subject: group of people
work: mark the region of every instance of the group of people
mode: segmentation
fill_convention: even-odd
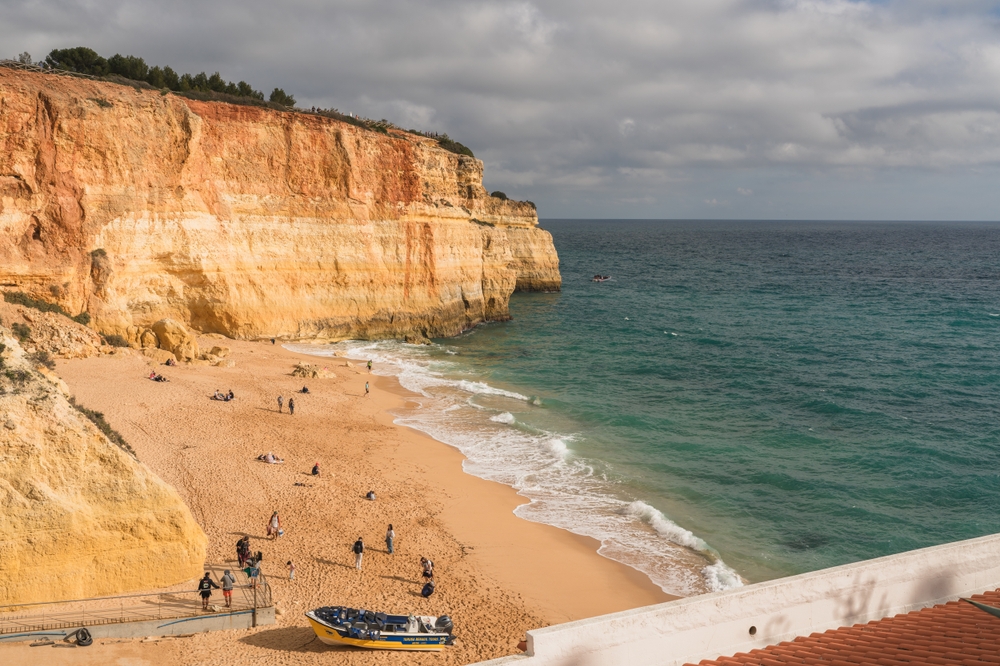
[[[256,586],[260,571],[259,564],[263,558],[263,553],[259,551],[254,555],[250,548],[250,536],[243,536],[236,544],[237,558],[240,568],[244,570],[250,581],[251,588]]]
[[[212,593],[212,589],[219,589],[220,586],[212,580],[210,572],[205,572],[204,577],[199,581],[198,590],[202,600],[203,610],[208,610],[208,604]],[[235,579],[229,569],[225,570],[221,580],[222,584],[222,589],[225,601],[225,607],[230,609],[232,601],[232,592],[235,586]]]
[[[229,401],[234,400],[235,396],[232,390],[225,394],[220,392],[217,389],[212,397],[213,400],[222,401]]]
[[[288,403],[289,414],[294,415],[295,403],[293,398],[289,398]],[[277,399],[278,404],[279,408],[279,413],[283,412],[284,401],[283,396],[279,395]],[[308,392],[307,390],[303,392]]]

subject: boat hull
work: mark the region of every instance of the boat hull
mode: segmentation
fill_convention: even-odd
[[[321,642],[330,645],[344,645],[361,648],[387,650],[418,651],[441,651],[447,646],[446,642],[449,636],[445,634],[428,634],[404,633],[384,634],[377,640],[372,640],[345,636],[336,629],[325,624],[307,615],[310,625]]]

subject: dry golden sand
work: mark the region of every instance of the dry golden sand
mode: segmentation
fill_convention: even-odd
[[[58,371],[82,405],[102,411],[135,449],[140,460],[178,490],[209,537],[208,561],[235,564],[235,541],[249,533],[253,550],[264,552],[263,570],[272,584],[280,614],[277,625],[239,632],[217,632],[153,643],[105,641],[88,648],[0,646],[0,663],[74,664],[309,664],[344,663],[465,664],[513,653],[527,629],[668,600],[644,575],[596,554],[596,542],[551,527],[517,519],[511,511],[524,500],[507,487],[464,474],[459,452],[415,431],[393,425],[389,411],[409,398],[394,380],[368,375],[363,367],[345,367],[342,359],[319,360],[264,343],[227,341],[235,368],[154,366],[171,380],[164,384],[146,380],[153,363],[139,354],[59,362]],[[326,646],[317,641],[302,614],[313,607],[337,604],[394,612],[452,616],[458,643],[443,654],[376,652]],[[292,366],[301,360],[328,366],[337,378],[304,380],[290,375]],[[435,561],[437,592],[428,600],[420,596],[420,556]],[[275,542],[265,538],[265,524],[273,509],[279,512],[286,535]],[[358,535],[367,543],[362,572],[355,571],[351,547]],[[296,401],[295,416],[276,411],[278,394]],[[395,555],[387,554],[383,537],[390,522],[396,531]],[[266,465],[254,459],[268,450],[285,459],[285,465]],[[215,390],[234,391],[237,399],[229,404],[208,399]],[[287,581],[285,562],[290,559],[297,565],[297,581]],[[308,473],[317,460],[323,473],[318,479]],[[378,494],[375,503],[363,499],[370,488]],[[372,382],[372,396],[364,397],[365,380]],[[305,383],[311,389],[308,395],[294,393]],[[206,348],[219,341],[204,339]]]

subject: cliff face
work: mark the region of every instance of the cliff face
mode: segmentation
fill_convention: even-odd
[[[6,328],[0,329],[0,434],[0,502],[5,516],[0,525],[0,604],[79,598],[166,586],[199,577],[208,540],[175,490],[111,442],[93,424],[69,403],[62,382],[49,372],[41,375]]]
[[[0,285],[58,301],[70,312],[90,311],[98,330],[127,334],[168,316],[202,331],[241,337],[333,338],[455,334],[483,320],[506,318],[509,295],[515,290],[558,290],[561,281],[551,235],[539,228],[533,205],[491,198],[482,187],[482,162],[439,149],[434,141],[405,133],[380,134],[322,117],[186,99],[117,85],[0,68]]]

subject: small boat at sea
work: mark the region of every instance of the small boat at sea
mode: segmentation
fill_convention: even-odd
[[[598,274],[593,276],[592,281],[595,282],[602,282],[610,279],[612,277],[609,275],[602,275]]]
[[[318,638],[327,645],[346,645],[363,648],[399,650],[441,650],[453,644],[452,621],[448,616],[437,616],[391,615],[360,609],[335,606],[314,609],[305,614]]]

